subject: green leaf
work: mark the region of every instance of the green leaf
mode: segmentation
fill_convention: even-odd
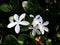
[[[46,40],[46,45],[51,45],[51,39],[47,39],[49,40]]]
[[[30,36],[33,40],[34,39],[34,35],[33,37],[32,32],[30,32]]]
[[[1,43],[0,45],[7,45],[5,43]]]
[[[0,7],[0,11],[7,12],[9,12],[16,9],[19,5],[19,4],[18,0],[9,0],[11,1],[7,4],[2,4]]]
[[[30,26],[21,26],[21,32],[24,31],[28,31],[28,27]]]
[[[7,12],[12,11],[9,9],[10,7],[8,9],[8,5],[6,4],[4,4],[0,6],[0,11]]]
[[[37,0],[28,0],[28,1],[36,4],[37,2]]]
[[[42,9],[38,3],[36,2],[34,3],[30,1],[24,1],[22,4],[24,10],[29,13],[36,14],[34,13],[42,11]]]
[[[6,36],[6,38],[4,39],[4,43],[7,45],[19,45],[19,44],[15,36],[11,35],[10,35]]]
[[[27,40],[28,36],[25,34],[21,34],[18,36],[18,40],[24,42],[26,38]]]
[[[22,34],[18,36],[18,40],[24,42],[22,43],[20,41],[20,45],[23,44],[21,45],[36,45],[36,44],[35,40],[34,40],[29,37],[27,36],[29,35],[23,34]]]
[[[18,40],[20,44],[20,45],[24,45],[24,41],[28,38],[26,34],[22,34],[18,36]]]

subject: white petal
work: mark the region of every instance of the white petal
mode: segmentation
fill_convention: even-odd
[[[14,17],[12,16],[10,16],[9,19],[10,22],[14,22]]]
[[[34,20],[36,20],[40,18],[40,15],[37,15]]]
[[[46,27],[43,27],[46,32],[48,32],[50,30]]]
[[[31,27],[30,25],[29,29],[33,29],[32,25]]]
[[[43,20],[41,16],[40,17],[40,21],[39,21],[42,25],[43,21]]]
[[[18,22],[13,22],[9,24],[8,23],[7,27],[10,28],[14,27],[17,23]]]
[[[18,34],[20,31],[20,26],[17,24],[15,28],[15,32]]]
[[[34,15],[30,14],[30,17],[34,17]]]
[[[38,30],[36,30],[36,33],[39,35],[42,33]]]
[[[18,21],[19,16],[16,14],[14,14],[14,17],[15,21]]]
[[[24,1],[23,0],[22,5],[23,8],[27,6],[28,2],[29,1]]]
[[[42,30],[41,33],[44,34],[44,30]]]
[[[32,35],[35,36],[36,34],[35,30],[32,30]]]
[[[25,19],[26,14],[24,13],[20,15],[19,20],[20,22],[24,17]]]
[[[34,20],[40,22],[42,25],[43,21],[43,20],[41,16],[39,15],[37,15]]]
[[[29,25],[29,22],[25,21],[21,21],[20,24],[23,25]]]
[[[44,29],[45,28],[41,27],[39,28],[41,33],[44,34]]]
[[[45,26],[49,24],[49,21],[47,21],[42,24]]]
[[[38,26],[36,25],[40,23],[36,20],[37,21],[33,21],[32,23],[33,27]]]

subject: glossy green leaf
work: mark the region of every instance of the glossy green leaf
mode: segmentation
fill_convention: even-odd
[[[49,40],[46,40],[46,45],[51,45],[51,39],[47,39]]]
[[[0,11],[7,12],[12,11],[9,9],[11,6],[7,5],[8,4],[4,4],[0,6]],[[9,8],[8,7],[9,6]]]
[[[18,40],[24,42],[24,40],[28,38],[29,37],[25,34],[21,34],[18,36]]]
[[[4,43],[7,45],[19,45],[19,44],[15,36],[11,35],[10,35],[6,36],[6,38],[4,39]]]
[[[34,35],[33,37],[32,32],[30,32],[30,36],[33,40],[34,39]]]
[[[25,34],[22,34],[18,36],[18,40],[24,42],[22,43],[20,41],[20,45],[23,44],[21,45],[36,45],[36,41],[35,43],[34,39],[32,39]]]
[[[20,45],[24,45],[24,41],[28,38],[26,34],[22,34],[18,36],[18,40],[20,44]]]
[[[38,12],[42,11],[42,9],[37,2],[34,3],[30,1],[24,1],[22,4],[23,8],[26,12],[34,14]],[[26,4],[26,2],[27,2],[27,3]]]

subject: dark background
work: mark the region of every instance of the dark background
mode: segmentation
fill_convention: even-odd
[[[56,39],[58,43],[59,41],[60,40],[56,37],[55,39],[54,36],[56,33],[57,33],[55,28],[53,27],[57,27],[55,26],[60,25],[60,13],[59,15],[60,9],[60,0],[56,0],[56,4],[54,1],[55,0],[49,0],[51,1],[47,2],[44,0],[37,0],[39,4],[42,8],[42,9],[46,9],[46,8],[50,9],[50,12],[46,12],[42,13],[40,11],[41,16],[45,19],[43,20],[49,20],[50,23],[49,26],[50,31],[48,35],[47,36],[45,35],[47,38],[51,38],[53,41],[53,43]],[[19,5],[16,9],[9,11],[11,12],[6,12],[0,11],[0,24],[1,22],[3,26],[1,27],[0,28],[0,32],[3,33],[4,37],[9,34],[15,35],[16,37],[20,34],[16,34],[14,30],[14,28],[8,29],[7,26],[9,23],[9,22],[8,18],[13,15],[17,13],[18,15],[22,15],[21,14],[26,12],[27,13],[23,8],[22,5],[22,1],[25,1],[23,0],[18,0],[19,4]],[[10,1],[11,0],[0,0],[0,5],[2,5],[4,3],[8,4]],[[37,13],[36,12],[36,14],[37,14]],[[28,32],[29,32],[29,31],[28,30]],[[26,33],[27,33],[27,32],[26,31]]]

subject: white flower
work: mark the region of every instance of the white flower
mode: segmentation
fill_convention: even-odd
[[[43,23],[43,20],[41,16],[40,17],[40,23],[38,24],[38,28],[39,28],[42,34],[44,34],[44,31],[48,32],[50,30],[46,27],[49,23],[49,21],[47,21]]]
[[[29,29],[34,29],[32,31],[32,35],[35,36],[37,32],[38,35],[42,33],[43,35],[45,30],[47,33],[49,29],[46,27],[49,23],[48,21],[47,21],[43,23],[43,20],[41,16],[39,15],[37,15],[34,19],[32,23],[33,27],[29,27]],[[39,29],[39,30],[38,31],[38,29]]]
[[[38,29],[38,25],[36,24],[39,24],[40,16],[41,15],[37,15],[33,20],[32,25],[34,26],[28,28],[30,29],[34,29],[32,30],[32,34],[34,37],[37,33],[38,35],[41,34],[39,30]],[[32,15],[30,15],[30,17],[35,17]]]
[[[16,14],[14,15],[14,19],[16,22],[12,22],[11,23],[7,25],[8,28],[11,28],[15,26],[15,32],[18,34],[20,32],[20,27],[19,24],[26,26],[25,25],[29,25],[29,22],[26,21],[22,21],[23,18],[25,18],[26,14],[24,13],[20,15],[20,17]],[[16,25],[16,26],[15,25]]]

